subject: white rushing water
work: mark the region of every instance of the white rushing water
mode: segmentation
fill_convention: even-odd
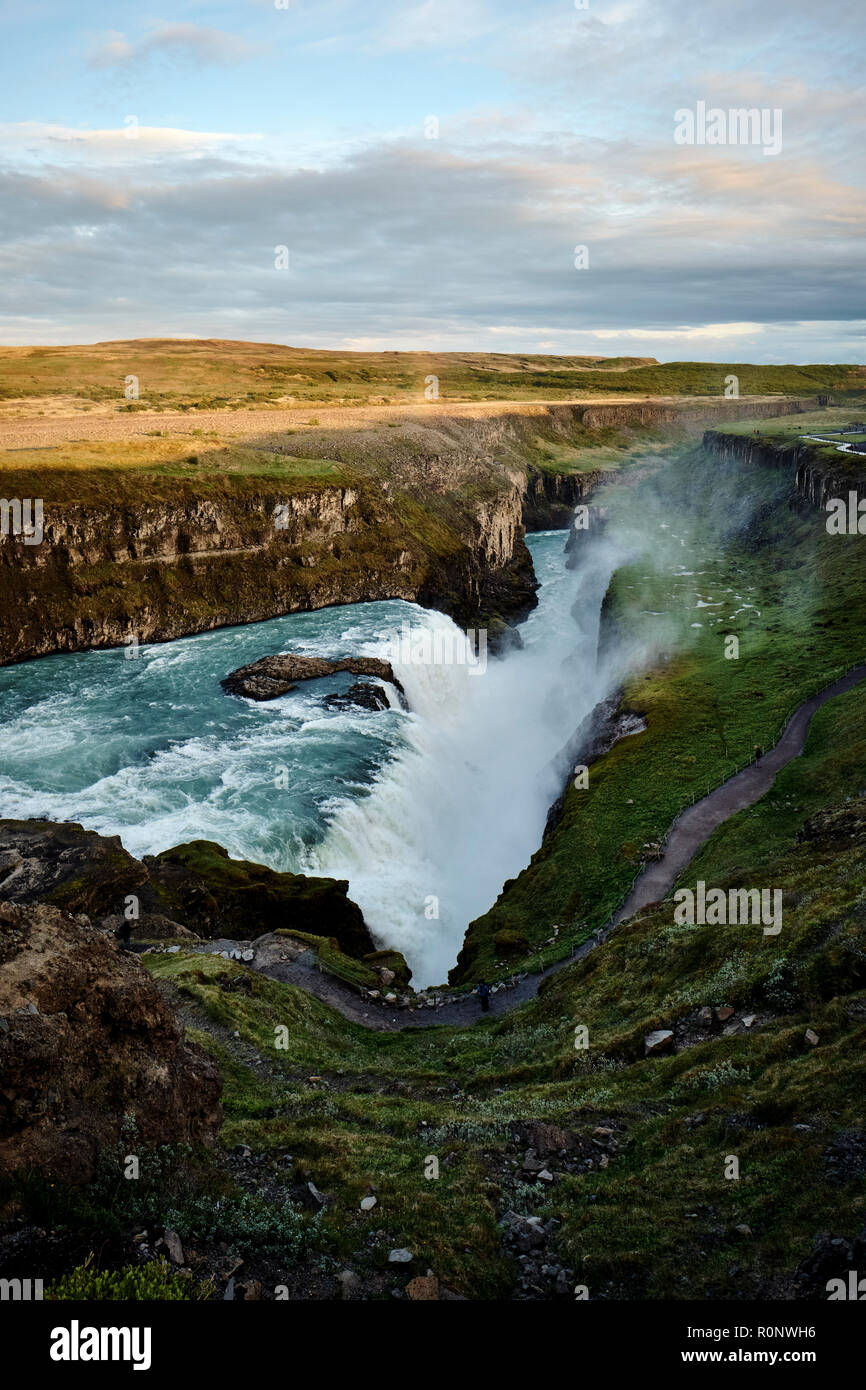
[[[413,712],[404,746],[381,773],[367,798],[342,801],[323,840],[306,856],[310,870],[350,879],[351,890],[376,938],[402,951],[413,968],[415,987],[443,981],[460,948],[467,924],[493,904],[505,880],[523,868],[540,843],[548,809],[561,789],[561,771],[550,764],[601,694],[595,670],[597,611],[580,612],[581,578],[566,569],[562,531],[530,537],[540,589],[539,604],[521,628],[524,648],[487,663],[485,670],[456,662],[394,664]],[[429,613],[425,620],[440,634],[446,652],[465,640],[448,618]]]
[[[218,681],[235,667],[271,652],[386,655],[404,628],[440,639],[445,655],[467,648],[462,632],[445,616],[402,602],[363,604],[302,614],[143,647],[132,661],[120,650],[60,655],[0,670],[0,717],[5,731],[0,761],[0,815],[77,821],[104,834],[116,834],[139,857],[196,838],[215,840],[232,854],[284,870],[318,872],[348,879],[350,895],[361,905],[376,942],[404,951],[418,986],[443,981],[458,952],[466,925],[493,903],[505,880],[520,872],[540,843],[547,810],[561,787],[549,765],[599,695],[595,670],[598,590],[589,602],[581,596],[582,578],[565,568],[565,533],[558,531],[528,538],[540,586],[538,606],[520,628],[525,648],[474,667],[453,661],[395,661],[411,710],[370,711],[329,707],[324,697],[353,683],[352,675],[313,682],[276,701],[259,704],[224,695]]]

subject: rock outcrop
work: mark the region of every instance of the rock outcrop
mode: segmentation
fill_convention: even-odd
[[[253,862],[231,859],[222,847],[209,841],[194,841],[143,860],[149,876],[149,892],[142,897],[174,920],[178,919],[208,938],[250,939],[280,928],[334,939],[343,952],[358,959],[376,950],[359,907],[348,898],[348,881],[278,872]]]
[[[91,1179],[100,1152],[122,1141],[131,1153],[157,1145],[207,1141],[221,1126],[221,1079],[216,1066],[199,1047],[185,1040],[183,1028],[136,957],[120,949],[110,937],[91,926],[85,916],[76,917],[42,903],[0,905],[0,1170],[37,1169],[76,1183]]]
[[[104,924],[108,932],[117,926],[118,918],[129,921],[133,938],[166,938],[173,924],[202,938],[250,938],[282,927],[334,939],[345,953],[359,957],[376,950],[359,908],[348,897],[348,882],[275,871],[259,864],[231,859],[220,845],[200,840],[139,860],[126,852],[118,836],[104,837],[77,824],[30,820],[1,820],[0,825],[0,898],[22,904],[45,902]],[[134,916],[123,917],[130,905]]]
[[[402,686],[395,676],[390,663],[376,658],[354,657],[332,660],[319,657],[284,654],[265,657],[235,670],[220,682],[222,687],[229,693],[258,701],[265,701],[277,698],[294,690],[302,682],[342,672],[378,678],[391,684],[402,693]]]

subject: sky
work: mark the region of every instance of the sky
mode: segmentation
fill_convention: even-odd
[[[774,362],[866,362],[863,258],[866,10],[863,0],[837,0],[829,9],[810,0],[577,0],[489,0],[189,0],[156,8],[86,0],[0,0],[0,342],[52,344],[144,337],[229,338],[325,348],[466,350]],[[765,138],[746,144],[727,112],[744,107],[764,114]]]

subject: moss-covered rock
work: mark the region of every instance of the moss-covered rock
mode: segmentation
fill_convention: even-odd
[[[384,970],[393,972],[393,984],[403,988],[408,988],[411,975],[410,969],[402,953],[393,949],[374,951],[364,957],[364,962],[369,965],[377,972]]]
[[[359,958],[376,949],[359,908],[348,897],[348,881],[278,872],[250,861],[235,860],[217,843],[197,839],[144,860],[148,873],[147,896],[149,909],[178,920],[206,937],[254,938],[281,927],[335,939],[342,951]]]

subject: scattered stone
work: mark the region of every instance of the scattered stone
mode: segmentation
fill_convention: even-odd
[[[357,1294],[361,1286],[361,1281],[356,1272],[350,1269],[345,1269],[338,1274],[337,1279],[341,1287],[341,1298],[346,1299],[350,1299]]]
[[[165,1247],[171,1262],[177,1265],[185,1265],[185,1257],[181,1241],[177,1232],[171,1229],[165,1229],[162,1242]]]
[[[726,1022],[733,1017],[734,1011],[733,1007],[729,1006],[724,1006],[715,1010],[717,1020],[720,1022]]]
[[[247,1301],[259,1301],[262,1297],[262,1285],[260,1281],[251,1278],[235,1284],[235,1298]]]
[[[746,1224],[739,1224],[735,1226],[735,1230],[740,1234],[746,1237],[752,1237],[753,1233],[750,1227]]]
[[[747,1028],[753,1027],[757,1020],[757,1016],[753,1014],[742,1017],[742,1021],[744,1026]]]
[[[406,1285],[406,1293],[410,1300],[417,1301],[439,1301],[439,1280],[429,1269],[427,1275],[414,1278]]]
[[[412,1252],[405,1248],[398,1248],[390,1251],[388,1257],[388,1263],[409,1264],[414,1258]]]
[[[549,1183],[554,1182],[553,1174],[548,1169],[544,1168],[537,1175],[540,1180]]]
[[[709,1006],[705,1006],[699,1010],[698,1017],[698,1023],[703,1027],[711,1027],[714,1020],[713,1009]]]
[[[672,1030],[660,1029],[652,1032],[644,1037],[645,1055],[657,1054],[672,1049],[674,1037]]]
[[[804,1037],[808,1044],[813,1047],[817,1045],[819,1041],[818,1035],[810,1028],[805,1031]]]
[[[360,1210],[365,1211],[373,1210],[377,1203],[377,1197],[370,1195],[361,1199],[360,1206]]]

